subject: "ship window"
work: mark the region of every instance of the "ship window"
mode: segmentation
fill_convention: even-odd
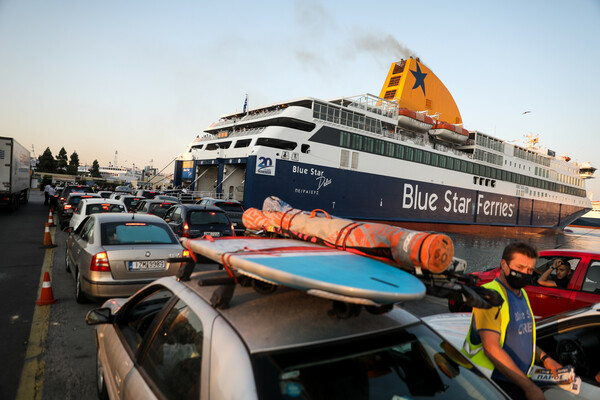
[[[297,143],[285,140],[273,138],[258,138],[256,144],[258,146],[263,146],[275,148],[285,150],[293,150],[297,147]]]
[[[375,152],[376,154],[383,155],[385,152],[385,142],[381,140],[375,140]]]
[[[356,114],[354,114],[353,119],[353,127],[359,129],[364,129],[364,125],[365,117],[364,115]]]
[[[362,148],[362,144],[363,138],[361,135],[353,134],[352,137],[352,148],[357,150],[361,150]]]
[[[413,153],[414,149],[411,147],[406,147],[405,155],[405,159],[409,161],[412,161],[413,159]]]
[[[403,159],[404,157],[404,146],[399,144],[397,144],[396,147],[396,157],[400,159]]]
[[[432,156],[432,165],[436,166],[440,166],[439,163],[439,155],[435,153],[433,153]]]
[[[350,112],[343,110],[342,109],[341,116],[341,124],[348,126],[350,126],[351,125],[352,115]]]
[[[351,134],[347,132],[341,131],[340,138],[340,146],[343,147],[350,148],[351,142]]]
[[[431,153],[426,151],[425,151],[423,155],[423,162],[426,164],[431,165]]]
[[[414,161],[417,162],[421,163],[422,161],[422,157],[423,151],[420,149],[415,149],[414,156]]]
[[[472,162],[466,162],[467,168],[467,172],[469,173],[473,173],[474,165]]]
[[[230,147],[232,143],[231,141],[226,141],[224,142],[210,143],[206,145],[206,150],[226,149]]]
[[[198,145],[196,145],[192,147],[195,150],[200,150],[202,149],[204,145],[202,144]]]
[[[452,157],[448,157],[447,159],[447,163],[446,168],[450,169],[454,169],[454,159]]]
[[[235,143],[234,148],[240,148],[247,147],[250,145],[251,139],[240,139]]]
[[[395,145],[394,143],[388,142],[386,144],[386,156],[393,157],[394,157]]]
[[[310,145],[306,144],[302,144],[301,147],[301,152],[307,154],[310,152]]]
[[[366,152],[373,153],[374,141],[374,139],[369,137],[364,137],[364,151]]]
[[[457,159],[454,161],[454,170],[459,171],[460,171],[461,165],[461,164],[465,162],[464,161]]]
[[[439,158],[439,166],[442,168],[446,168],[446,158],[448,158],[444,155],[440,155]]]

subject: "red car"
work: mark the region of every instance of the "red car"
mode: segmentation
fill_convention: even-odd
[[[539,251],[539,258],[536,263],[536,270],[534,274],[533,282],[525,287],[534,313],[536,318],[543,318],[567,311],[594,304],[600,302],[600,251],[592,251],[561,249]],[[571,269],[570,279],[566,288],[542,286],[538,281],[545,271],[550,268],[557,258],[568,264]],[[500,267],[484,271],[471,273],[479,278],[478,286],[494,280],[500,272]],[[449,300],[449,308],[451,312],[470,311],[463,303]],[[556,272],[552,271],[550,275],[550,280],[554,279]]]

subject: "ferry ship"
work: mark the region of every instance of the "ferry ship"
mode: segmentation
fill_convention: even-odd
[[[571,227],[591,228],[596,229],[600,229],[600,201],[592,200],[592,210],[580,217],[570,224]]]
[[[459,110],[449,91],[430,69],[417,59],[410,58],[392,63],[379,96],[368,94],[324,100],[308,97],[268,105],[223,116],[192,141],[187,150],[179,156],[174,168],[174,185],[192,190],[198,196],[214,196],[239,200],[246,207],[261,208],[265,197],[275,195],[299,209],[321,209],[339,217],[392,224],[411,229],[478,233],[490,231],[541,232],[560,230],[591,209],[584,182],[593,176],[595,171],[540,146],[532,136],[526,145],[520,146],[475,130],[465,130]]]

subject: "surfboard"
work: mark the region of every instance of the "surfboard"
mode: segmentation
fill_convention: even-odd
[[[237,273],[270,283],[302,290],[312,295],[357,304],[379,306],[423,298],[426,291],[424,284],[417,278],[409,273],[374,259],[344,251],[290,239],[244,238],[182,239],[183,245],[193,252],[221,264],[225,264]]]

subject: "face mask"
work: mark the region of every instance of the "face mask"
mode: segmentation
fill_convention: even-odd
[[[510,272],[506,277],[507,282],[512,288],[517,289],[521,289],[530,283],[532,275],[530,274],[526,274],[513,270],[509,268]]]

